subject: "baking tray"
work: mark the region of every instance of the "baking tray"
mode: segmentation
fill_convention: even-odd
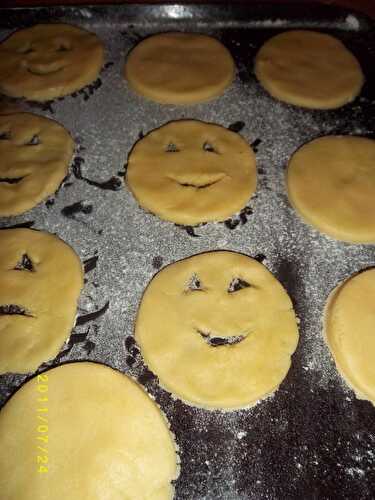
[[[328,6],[268,5],[145,5],[3,9],[0,13],[0,38],[17,28],[50,21],[74,23],[97,33],[106,44],[106,65],[95,83],[71,96],[41,105],[11,100],[10,104],[56,119],[69,129],[78,145],[70,176],[55,196],[22,216],[0,219],[0,228],[21,224],[56,233],[76,249],[87,268],[77,324],[70,339],[56,359],[43,365],[40,370],[69,361],[86,359],[105,363],[136,378],[156,400],[167,416],[181,451],[181,474],[176,483],[176,498],[189,500],[300,499],[373,499],[375,495],[375,410],[370,403],[357,400],[338,375],[321,334],[321,316],[327,296],[338,283],[355,272],[375,264],[375,247],[341,243],[328,238],[302,223],[288,204],[284,182],[284,169],[291,154],[304,143],[321,135],[341,133],[374,136],[375,85],[375,32],[370,20],[356,13]],[[289,374],[275,395],[251,409],[227,413],[191,408],[158,387],[156,378],[147,370],[132,336],[137,308],[145,287],[160,267],[196,253],[216,249],[228,249],[243,252],[264,262],[290,293],[300,320],[300,340]],[[195,228],[174,226],[142,211],[122,183],[127,156],[136,140],[148,131],[171,120],[183,118],[200,119],[236,129],[257,151],[258,189],[245,210],[224,223],[212,223]],[[290,28],[318,29],[341,38],[361,62],[367,81],[359,98],[339,110],[314,112],[274,101],[258,84],[253,73],[253,58],[260,45],[272,35]],[[121,76],[125,55],[138,41],[149,34],[170,30],[187,30],[203,32],[220,38],[232,53],[238,68],[235,82],[222,97],[208,103],[186,107],[155,104],[132,93]],[[2,405],[27,377],[8,374],[0,377]]]

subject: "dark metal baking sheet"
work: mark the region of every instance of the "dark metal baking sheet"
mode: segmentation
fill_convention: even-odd
[[[375,264],[375,246],[350,245],[327,238],[301,222],[290,207],[285,193],[284,170],[288,158],[302,143],[324,134],[342,133],[374,136],[375,85],[375,31],[369,19],[356,13],[326,6],[218,5],[175,5],[84,7],[61,7],[0,10],[0,38],[15,29],[41,22],[69,22],[96,32],[106,44],[106,66],[95,84],[66,98],[42,105],[16,101],[21,108],[55,118],[71,131],[79,146],[71,175],[55,197],[22,216],[0,220],[0,228],[24,223],[56,233],[74,247],[84,261],[94,257],[87,265],[86,284],[81,299],[78,323],[68,344],[63,347],[57,359],[44,365],[42,369],[68,361],[86,359],[105,363],[135,377],[154,396],[169,419],[181,452],[181,474],[176,484],[176,498],[180,500],[311,499],[373,499],[375,494],[375,409],[370,403],[357,400],[338,375],[321,335],[321,316],[328,293],[342,280],[358,270]],[[145,286],[160,267],[192,254],[218,248],[236,250],[258,258],[276,275],[291,295],[300,321],[300,341],[288,376],[274,396],[251,409],[227,413],[206,411],[189,407],[159,388],[155,378],[144,365],[132,336],[137,307]],[[235,122],[241,133],[257,149],[258,191],[246,211],[221,224],[209,224],[195,229],[177,227],[142,211],[127,190],[121,187],[127,155],[140,135],[168,121],[184,117],[213,121],[228,127]],[[270,36],[289,28],[316,29],[334,34],[354,52],[362,64],[367,81],[359,98],[339,110],[314,111],[297,108],[275,101],[260,88],[253,74],[253,58],[260,45]],[[221,39],[234,56],[238,69],[235,83],[222,97],[209,103],[187,107],[161,106],[138,97],[129,90],[121,73],[126,53],[144,36],[166,30],[190,30],[208,33]],[[1,403],[25,380],[25,376],[5,375],[0,377]],[[88,180],[105,183],[97,186]]]

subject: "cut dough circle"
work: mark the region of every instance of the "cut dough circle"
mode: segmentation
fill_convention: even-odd
[[[45,232],[28,229],[19,228],[0,230],[0,373],[10,372],[23,373],[33,372],[44,362],[54,358],[70,334],[75,322],[77,304],[83,284],[83,272],[80,259],[70,246],[56,236]]]
[[[224,251],[217,251],[196,255],[165,267],[152,280],[147,287],[138,310],[135,331],[135,337],[147,365],[158,377],[162,386],[189,404],[210,409],[220,408],[230,410],[250,406],[277,390],[289,370],[292,355],[296,348],[298,340],[298,330],[291,300],[281,285],[265,267],[255,260],[239,253]]]
[[[97,77],[103,64],[104,54],[103,44],[96,35],[78,27],[65,24],[39,24],[32,27],[16,31],[0,44],[0,91],[8,96],[25,98],[36,101],[46,101],[70,94],[93,82]]]
[[[303,218],[324,233],[334,238],[353,243],[375,243],[375,141],[370,139],[352,136],[326,136],[312,141],[303,146],[292,156],[287,169],[287,186],[289,199],[292,205]]]
[[[153,131],[136,143],[128,158],[127,173],[127,183],[140,206],[166,220],[180,224],[195,225],[203,222],[224,220],[243,208],[256,189],[256,159],[251,147],[240,135],[221,126],[193,120],[181,120],[169,123]]]
[[[338,370],[348,384],[355,392],[358,398],[368,400],[375,405],[375,338],[374,334],[375,328],[375,269],[369,269],[353,276],[337,287],[331,294],[328,300],[325,312],[325,326],[324,331],[326,341],[334,358]]]
[[[0,216],[9,216],[21,214],[32,208],[49,196],[54,194],[67,174],[74,152],[74,141],[64,127],[50,119],[29,113],[16,113],[7,115],[0,115]]]
[[[106,366],[88,362],[66,364],[45,372],[30,380],[17,391],[0,412],[0,491],[4,500],[125,500],[169,500],[174,496],[171,481],[177,477],[177,457],[174,442],[166,420],[152,399],[130,378]],[[41,467],[47,467],[48,471],[39,473]],[[48,437],[48,443],[38,438]]]
[[[214,38],[204,35],[193,33],[172,33],[157,34],[144,39],[130,52],[125,65],[124,75],[132,89],[143,96],[160,103],[167,104],[190,104],[202,102],[215,98],[223,94],[226,88],[230,86],[234,78],[235,68],[233,59],[227,48]]]
[[[315,109],[328,109],[337,108],[353,100],[360,92],[364,82],[364,76],[360,64],[342,42],[330,35],[312,31],[296,30],[279,34],[273,37],[264,44],[258,52],[255,59],[255,73],[262,86],[275,98],[294,105]]]

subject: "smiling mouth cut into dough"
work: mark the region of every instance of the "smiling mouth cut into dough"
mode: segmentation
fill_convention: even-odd
[[[249,333],[247,332],[243,334],[235,335],[231,335],[225,336],[212,333],[205,332],[200,329],[195,329],[201,336],[209,346],[217,347],[225,345],[234,345],[239,343],[246,339]]]
[[[24,308],[17,305],[11,304],[7,305],[0,305],[0,317],[3,316],[11,316],[16,315],[25,317],[30,318],[34,318],[30,311],[29,311]]]
[[[223,173],[214,174],[203,176],[202,175],[201,179],[190,176],[179,177],[175,176],[169,176],[169,180],[170,179],[178,184],[183,187],[190,187],[198,189],[202,189],[210,187],[218,183],[224,179],[227,175]]]
[[[40,76],[42,76],[56,74],[64,70],[65,66],[62,66],[56,69],[47,69],[47,68],[42,70],[29,67],[27,67],[28,74],[29,73],[33,75]]]

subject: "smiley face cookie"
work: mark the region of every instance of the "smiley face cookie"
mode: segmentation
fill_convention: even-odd
[[[66,364],[45,372],[30,380],[15,393],[0,412],[0,488],[2,499],[45,500],[57,499],[62,500],[126,500],[171,500],[173,496],[173,487],[171,483],[178,475],[175,445],[166,420],[155,403],[138,384],[125,375],[108,367],[95,363],[81,362]]]
[[[232,82],[235,74],[235,66],[231,55],[224,45],[214,38],[204,35],[193,33],[176,33],[172,32],[159,34],[149,37],[139,43],[130,53],[126,62],[124,75],[129,84],[136,92],[157,102],[167,104],[191,104],[209,100],[221,95]]]
[[[74,143],[69,133],[58,123],[49,119],[29,113],[15,113],[7,115],[0,115],[0,216],[8,216],[20,214],[32,208],[55,192],[68,173],[68,169],[74,152]]]
[[[34,371],[41,363],[55,357],[74,326],[78,300],[83,284],[83,272],[80,260],[73,249],[53,234],[27,229],[9,229],[0,231],[0,373],[10,372],[25,373]]]
[[[277,390],[289,370],[292,355],[296,348],[298,340],[298,331],[292,303],[282,286],[263,265],[245,255],[226,251],[219,251],[200,254],[167,266],[156,275],[149,284],[143,296],[136,320],[135,337],[147,365],[158,377],[161,385],[171,392],[190,404],[211,409],[217,408],[234,409],[249,406]]]
[[[256,189],[256,163],[255,156],[251,148],[241,136],[220,126],[193,120],[182,120],[169,123],[151,132],[137,143],[129,155],[127,171],[127,182],[140,206],[166,220],[180,224],[193,225],[204,222],[224,220],[243,208]]]
[[[82,88],[96,79],[103,64],[104,52],[103,45],[96,35],[78,27],[65,24],[39,24],[32,27],[17,31],[0,44],[0,92],[13,97],[24,97],[30,100],[45,101],[67,95]]]

